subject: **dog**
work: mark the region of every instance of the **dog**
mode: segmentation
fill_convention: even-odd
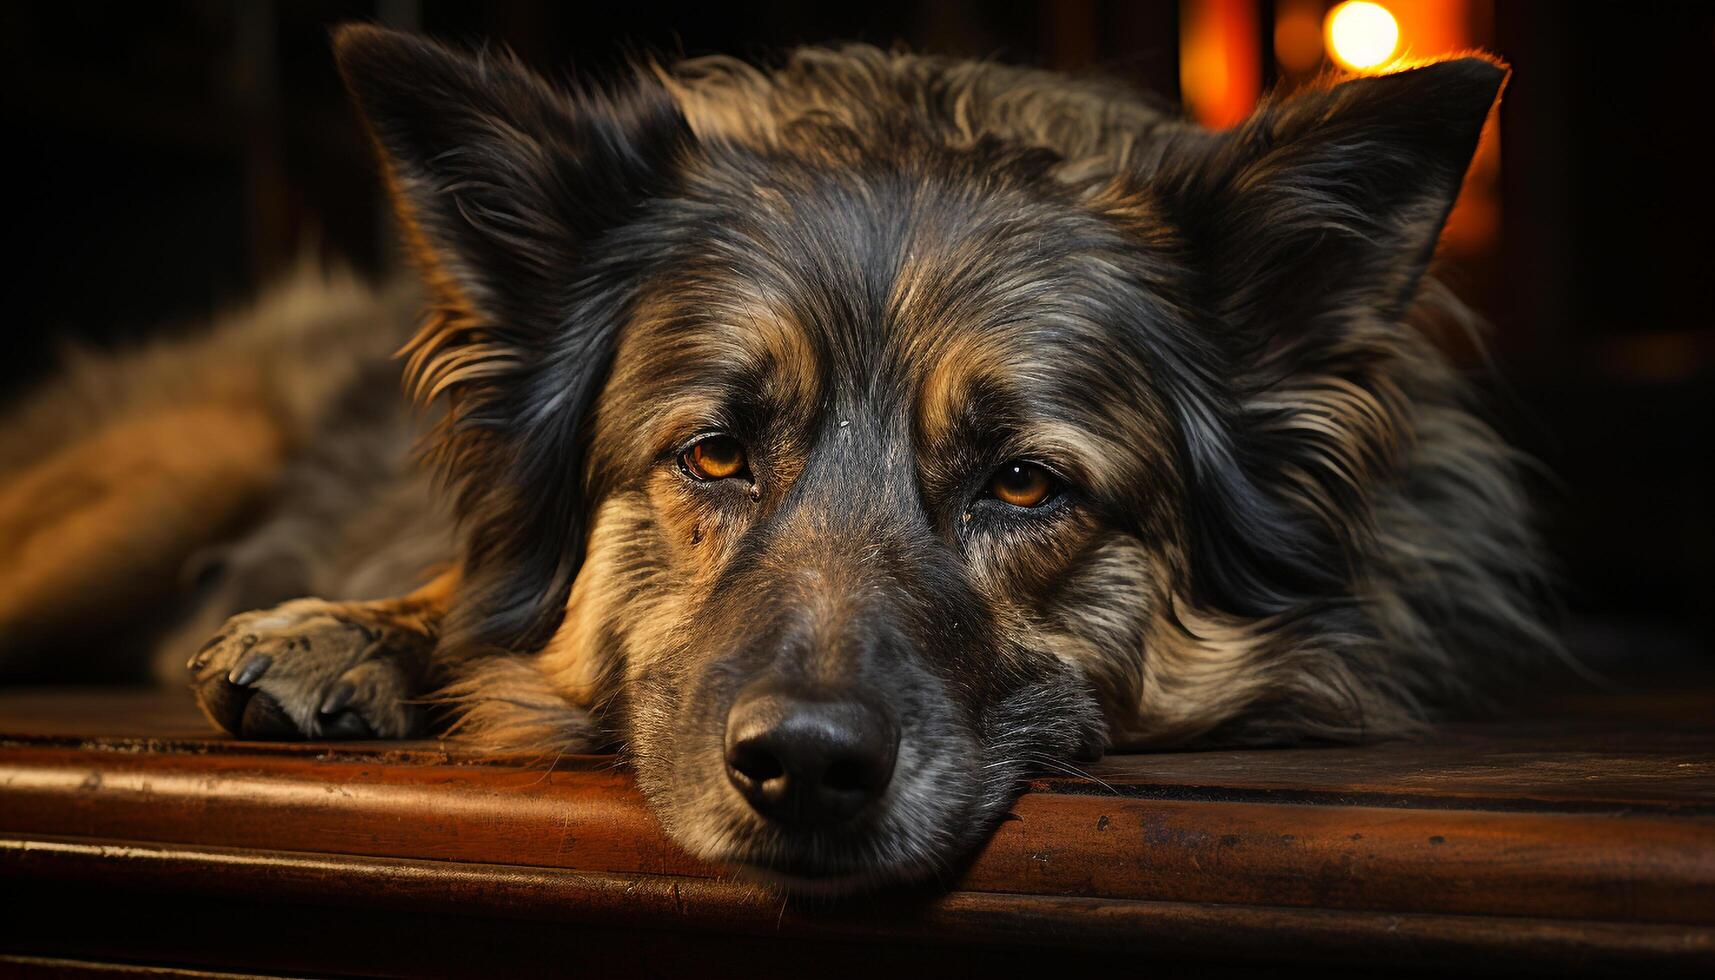
[[[854,47],[800,49],[771,69],[719,57],[640,67],[606,87],[554,88],[506,53],[462,53],[417,36],[348,25],[334,39],[338,64],[371,135],[422,287],[376,288],[308,272],[209,336],[83,364],[17,416],[0,455],[17,473],[0,499],[2,641],[12,648],[189,591],[192,610],[162,641],[214,725],[241,738],[401,738],[439,727],[474,744],[544,756],[608,746],[624,753],[661,824],[690,853],[794,888],[844,890],[939,876],[986,839],[1032,772],[1070,767],[1112,750],[1394,737],[1475,700],[1556,644],[1520,460],[1480,418],[1471,389],[1430,341],[1427,322],[1457,307],[1425,274],[1507,69],[1479,54],[1315,86],[1218,133],[1180,121],[1122,86],[1035,70]]]

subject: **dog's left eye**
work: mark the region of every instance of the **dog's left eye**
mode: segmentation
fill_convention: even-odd
[[[989,491],[996,499],[1013,506],[1027,509],[1041,506],[1053,496],[1055,485],[1054,477],[1042,466],[1022,460],[1013,460],[1003,465],[990,480]]]
[[[747,458],[742,444],[729,436],[715,435],[699,440],[683,453],[680,458],[681,464],[690,475],[699,480],[711,481],[741,476],[747,471]]]

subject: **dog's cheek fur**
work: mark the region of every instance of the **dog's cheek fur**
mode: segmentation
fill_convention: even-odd
[[[656,758],[654,734],[674,731],[660,716],[660,705],[634,693],[671,679],[670,691],[706,659],[689,639],[697,634],[695,616],[735,538],[718,514],[687,499],[676,474],[661,470],[651,473],[645,488],[617,491],[595,508],[581,571],[568,597],[560,626],[535,657],[495,657],[475,664],[449,692],[462,706],[459,734],[490,748],[529,751],[565,748],[590,741],[618,739],[643,759]]]
[[[473,662],[443,694],[459,709],[455,734],[490,751],[541,754],[584,751],[617,735],[614,718],[625,709],[615,701],[623,690],[627,650],[647,641],[650,624],[660,624],[655,605],[668,596],[658,586],[666,582],[671,570],[657,561],[660,534],[645,496],[636,493],[615,495],[596,508],[591,524],[585,561],[567,600],[561,624],[537,656],[497,656]]]

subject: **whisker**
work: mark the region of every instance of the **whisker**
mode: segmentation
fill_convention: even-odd
[[[1111,784],[1074,765],[1043,757],[1034,757],[1030,759],[1035,763],[1058,771],[1064,774],[1088,780],[1099,785],[1114,795],[1118,796],[1123,795]]]

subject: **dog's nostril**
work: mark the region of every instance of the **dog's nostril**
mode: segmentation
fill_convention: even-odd
[[[803,696],[773,686],[757,686],[742,692],[729,713],[726,735],[726,763],[730,781],[758,814],[775,821],[801,826],[829,825],[854,816],[883,796],[892,774],[898,743],[898,728],[887,713],[853,697]]]
[[[729,760],[729,766],[747,779],[759,784],[778,778],[785,773],[784,767],[773,754],[754,746],[743,746],[733,752]]]

